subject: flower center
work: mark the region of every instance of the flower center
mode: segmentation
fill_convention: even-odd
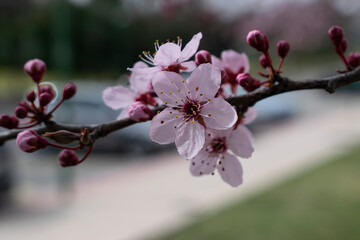
[[[195,117],[200,113],[201,105],[199,102],[200,101],[194,101],[188,100],[183,106],[181,110],[184,114],[190,117]]]
[[[211,153],[215,153],[220,154],[226,152],[227,148],[226,143],[226,138],[224,137],[220,138],[220,137],[212,140],[209,146],[209,152]]]

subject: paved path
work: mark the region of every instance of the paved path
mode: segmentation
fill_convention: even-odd
[[[209,211],[221,208],[234,201],[247,198],[263,189],[266,189],[291,176],[326,161],[328,156],[332,156],[348,150],[348,146],[360,141],[360,104],[347,99],[333,101],[326,98],[325,108],[320,106],[316,111],[309,111],[293,120],[277,124],[257,137],[255,147],[256,151],[251,159],[241,160],[245,172],[244,183],[241,187],[234,189],[222,182],[219,175],[194,178],[188,173],[188,162],[173,153],[153,156],[128,164],[112,162],[104,167],[98,159],[94,159],[76,169],[77,177],[73,191],[67,191],[68,195],[59,197],[53,189],[34,194],[35,187],[28,184],[16,193],[31,202],[29,214],[10,214],[0,219],[0,239],[12,240],[33,239],[39,240],[76,239],[96,240],[103,239],[115,240],[140,239],[155,239],[160,234],[177,228],[194,220],[197,216],[209,214]],[[312,95],[298,95],[305,100],[301,101],[305,108],[318,100]]]

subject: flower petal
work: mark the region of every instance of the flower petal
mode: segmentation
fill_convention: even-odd
[[[255,108],[253,107],[249,107],[247,111],[246,111],[242,120],[242,124],[249,124],[255,120],[257,116],[257,113]]]
[[[203,146],[204,144],[205,138],[204,127],[197,122],[195,120],[193,123],[187,122],[186,122],[178,129],[175,140],[175,143],[177,147],[178,151],[180,155],[187,159],[191,159],[195,157],[199,152]]]
[[[176,118],[175,112],[174,110],[170,108],[166,108],[152,119],[151,124],[149,130],[149,135],[152,141],[156,142],[160,144],[167,144],[171,143],[175,141],[176,129],[174,126],[178,126],[181,122],[180,118]]]
[[[123,108],[123,109],[117,118],[117,120],[119,120],[124,119],[129,117],[128,110],[130,108],[127,107],[125,108]]]
[[[236,130],[231,131],[231,133],[227,139],[227,145],[230,150],[235,154],[240,157],[244,158],[248,158],[251,157],[252,153],[253,153],[254,149],[252,145],[253,141],[253,138],[251,133],[246,127],[242,126],[238,126]]]
[[[180,57],[181,51],[180,46],[174,43],[169,42],[160,46],[154,58],[154,62],[156,66],[163,66],[165,67],[173,64],[177,62],[178,58]]]
[[[102,96],[104,101],[106,105],[116,110],[117,109],[123,108],[128,106],[132,104],[135,100],[135,94],[132,92],[127,88],[120,86],[117,86],[113,87],[109,87],[104,90]]]
[[[250,64],[249,66],[249,61],[247,55],[244,53],[241,54],[233,50],[226,50],[221,52],[221,60],[224,68],[228,68],[233,74],[238,74],[241,68],[242,69],[244,70],[241,72],[249,72]]]
[[[156,74],[152,80],[152,85],[157,95],[166,105],[171,106],[175,106],[180,105],[182,101],[181,100],[185,101],[186,86],[185,82],[182,76],[179,74],[172,72],[168,72],[164,71],[157,74]]]
[[[156,67],[140,68],[128,68],[126,69],[134,73],[143,74],[153,74],[158,72],[162,70],[162,67],[160,66],[154,66]]]
[[[218,156],[214,155],[209,155],[209,153],[203,148],[195,157],[195,158],[191,160],[190,167],[190,171],[193,176],[199,176],[213,173],[216,167],[216,163],[218,159]]]
[[[243,176],[243,172],[242,167],[239,161],[235,156],[228,153],[225,153],[218,166],[218,171],[222,179],[233,187],[236,187],[240,185],[243,181],[242,176]]]
[[[196,70],[196,65],[195,61],[189,61],[181,63],[181,66],[188,68],[185,70],[181,70],[184,72],[192,72],[195,68]]]
[[[215,96],[217,92],[220,87],[221,81],[221,75],[219,69],[215,68],[209,63],[205,64],[202,64],[192,72],[190,76],[187,81],[188,90],[191,92],[190,95],[193,99],[202,100],[206,100]]]
[[[219,68],[220,70],[224,70],[223,67],[222,63],[220,59],[213,55],[211,57],[212,65],[215,67]]]
[[[129,79],[130,85],[131,88],[137,93],[143,93],[147,91],[148,85],[153,75],[151,74],[147,74],[141,73],[134,71],[136,72],[132,72]],[[134,64],[133,69],[147,69],[149,68],[148,65],[141,61],[139,61]]]
[[[237,120],[237,114],[234,108],[227,102],[224,99],[220,98],[215,98],[211,100],[211,101],[204,105],[200,112],[200,113],[203,117],[205,123],[207,127],[214,129],[221,130],[225,130],[230,128],[234,125]]]
[[[197,50],[199,46],[200,41],[202,38],[202,33],[200,32],[193,36],[193,37],[186,45],[184,48],[181,52],[180,58],[178,60],[179,64],[180,63],[187,60],[192,56],[194,55]]]

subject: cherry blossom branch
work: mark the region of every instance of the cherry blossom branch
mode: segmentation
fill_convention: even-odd
[[[287,92],[302,90],[319,89],[323,89],[329,93],[334,93],[339,88],[352,83],[360,81],[360,67],[353,70],[342,74],[329,77],[315,79],[311,79],[299,81],[291,80],[285,77],[281,77],[280,75],[276,75],[274,80],[278,83],[269,88],[264,88],[239,96],[228,98],[226,99],[229,103],[242,111],[246,111],[247,108],[257,103],[257,102],[272,96]],[[90,132],[90,141],[88,145],[90,146],[98,139],[106,136],[111,133],[134,124],[138,123],[129,118],[101,124],[83,125],[70,125],[57,123],[54,121],[47,122],[45,126],[33,130],[42,135],[44,132],[52,132],[62,130],[66,130],[71,132],[78,133],[83,129],[87,128]],[[3,145],[7,141],[16,138],[17,134],[21,132],[21,130],[13,130],[13,131],[0,132],[0,145]],[[161,111],[165,108],[165,104],[154,109],[155,112]]]

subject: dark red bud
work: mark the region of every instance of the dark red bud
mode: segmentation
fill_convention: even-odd
[[[265,55],[261,55],[259,58],[260,65],[264,68],[270,67],[270,65]]]
[[[15,110],[15,114],[18,118],[22,119],[27,117],[28,111],[25,107],[21,106],[18,106],[18,108],[17,106]]]
[[[237,75],[236,80],[240,86],[242,86],[247,92],[251,92],[255,90],[261,86],[261,82],[251,76],[250,74],[246,73],[242,73]]]
[[[33,91],[29,91],[26,96],[26,99],[30,102],[34,102],[36,98],[36,93]]]
[[[247,36],[247,43],[252,47],[261,52],[265,52],[268,51],[269,47],[269,42],[265,34],[258,30],[252,30],[254,31],[250,31]]]
[[[60,165],[60,166],[65,167],[75,166],[79,164],[79,160],[76,155],[76,154],[73,150],[69,150],[65,149],[60,152],[58,156],[58,161]]]
[[[284,40],[277,42],[277,53],[280,58],[285,58],[287,55],[290,49],[290,46],[288,42]]]
[[[68,99],[72,98],[76,93],[77,89],[76,85],[72,83],[67,83],[64,88],[63,91],[63,99],[67,100]]]
[[[56,91],[54,89],[52,85],[48,84],[42,84],[40,87],[40,94],[43,93],[48,93],[50,95],[51,99],[50,101],[54,99],[56,95]]]
[[[46,92],[44,92],[40,94],[40,106],[44,106],[43,107],[48,105],[51,101],[52,99],[50,94]]]
[[[39,83],[41,80],[46,70],[46,65],[42,60],[38,59],[34,59],[27,61],[24,66],[24,71],[32,78],[34,82]]]
[[[16,117],[4,114],[0,115],[0,126],[8,129],[12,129],[17,127],[19,123],[18,119]]]
[[[208,51],[204,50],[200,50],[202,51],[197,52],[195,56],[195,62],[197,66],[198,66],[205,63],[210,63],[211,65],[212,61],[211,59],[211,55]]]
[[[356,52],[353,52],[348,55],[347,60],[349,64],[352,68],[358,68],[356,67],[360,66],[360,53]]]
[[[330,37],[332,41],[335,46],[339,46],[341,43],[344,37],[343,29],[341,27],[334,25],[336,26],[332,26],[328,31],[328,34]]]

